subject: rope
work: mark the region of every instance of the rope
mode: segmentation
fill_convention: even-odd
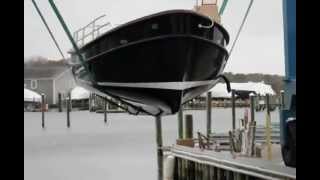
[[[63,58],[64,60],[65,58],[65,57],[62,52],[62,51],[57,42],[55,38],[54,37],[54,36],[47,23],[42,15],[42,14],[35,1],[33,0],[32,1],[32,2],[34,6],[36,9],[36,10],[41,18],[41,19],[46,27],[50,35],[54,42],[60,53]]]
[[[76,54],[78,55],[81,65],[83,66],[88,74],[90,80],[95,86],[96,82],[94,80],[93,75],[90,73],[88,65],[85,61],[84,57],[81,55],[79,47],[78,47],[73,38],[69,30],[69,29],[63,19],[58,9],[53,1],[54,0],[48,0],[53,10],[64,30],[71,43],[72,44]]]
[[[223,13],[228,2],[228,0],[224,0],[222,5],[221,6],[220,10],[219,11],[219,15],[220,17]]]
[[[235,45],[236,41],[237,41],[241,31],[246,20],[252,5],[254,0],[250,0],[250,2],[244,17],[241,24],[236,36],[236,39],[235,39],[229,52],[229,58],[231,54]]]

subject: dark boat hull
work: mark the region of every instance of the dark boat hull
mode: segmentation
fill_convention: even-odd
[[[190,33],[169,33],[136,40],[132,42],[110,48],[104,48],[102,52],[90,53],[90,44],[82,49],[87,58],[89,73],[84,70],[78,70],[79,66],[74,68],[74,72],[77,82],[81,85],[101,95],[108,95],[118,99],[130,106],[131,112],[137,114],[140,112],[152,115],[166,115],[176,113],[180,108],[182,104],[203,93],[212,87],[217,83],[218,77],[223,71],[228,57],[228,53],[222,45],[221,42],[225,41],[222,36],[215,40],[213,34],[208,37]],[[95,80],[93,82],[89,80],[89,74]],[[98,44],[91,43],[91,48]],[[103,43],[103,37],[99,40]],[[212,33],[215,31],[211,29]]]

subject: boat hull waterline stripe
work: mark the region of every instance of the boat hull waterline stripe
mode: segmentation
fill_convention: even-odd
[[[207,81],[202,81],[182,82],[149,82],[129,83],[124,83],[104,82],[97,82],[98,85],[102,86],[121,87],[141,88],[151,88],[162,89],[179,90],[183,90],[200,86],[205,85],[212,84],[216,82],[218,80],[209,80]]]

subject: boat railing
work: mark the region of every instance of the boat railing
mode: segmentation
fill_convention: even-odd
[[[101,35],[101,30],[106,27],[111,26],[111,24],[110,22],[100,25],[98,23],[99,20],[106,16],[105,14],[96,18],[89,23],[85,26],[77,30],[73,33],[73,37],[78,46],[84,46],[86,43],[91,41],[97,38]]]

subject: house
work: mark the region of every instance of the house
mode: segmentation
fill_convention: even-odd
[[[75,82],[72,74],[71,69],[66,63],[56,64],[53,65],[48,63],[46,63],[40,65],[34,66],[24,66],[24,87],[40,94],[43,93],[46,95],[46,103],[50,106],[58,104],[58,93],[62,93],[62,97],[66,97],[68,92],[72,90],[75,86]]]

